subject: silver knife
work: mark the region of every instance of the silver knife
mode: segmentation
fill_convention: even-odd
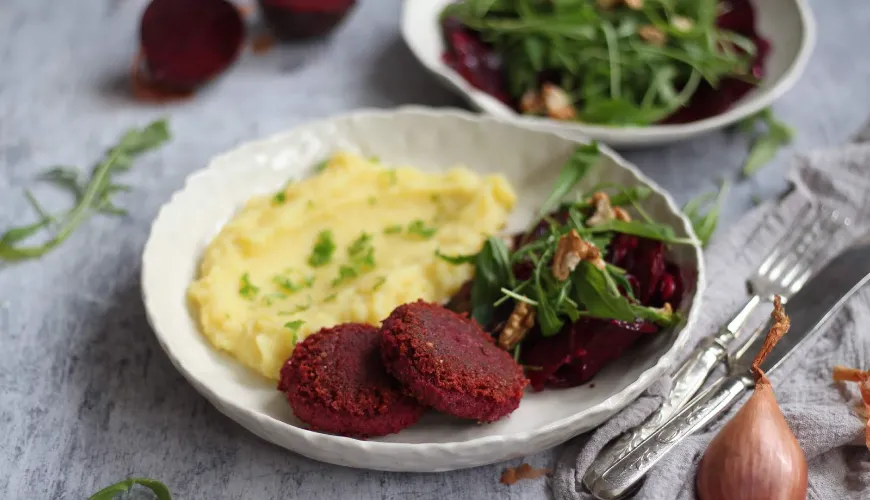
[[[765,335],[759,335],[735,360],[736,374],[722,378],[697,397],[631,451],[611,465],[593,484],[587,485],[593,495],[602,500],[621,499],[633,492],[640,486],[642,478],[655,464],[684,438],[703,428],[728,409],[755,384],[749,369],[751,362],[765,340]],[[870,280],[870,233],[825,266],[797,293],[788,302],[787,313],[791,320],[791,329],[779,342],[761,365],[765,373],[773,371],[802,343],[816,334],[824,323],[859,289]]]

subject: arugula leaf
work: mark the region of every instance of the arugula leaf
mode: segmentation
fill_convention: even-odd
[[[491,323],[494,313],[494,304],[501,295],[501,288],[512,286],[514,281],[509,252],[505,242],[496,237],[489,237],[476,257],[475,262],[475,275],[473,280],[471,293],[472,307],[472,316],[480,325],[485,326]]]
[[[550,195],[540,208],[539,213],[543,215],[549,214],[553,209],[559,206],[561,202],[565,197],[588,172],[591,168],[599,159],[599,150],[597,142],[591,142],[591,143],[577,147],[570,157],[563,166]]]
[[[630,303],[612,286],[608,282],[608,276],[588,261],[582,261],[575,270],[574,288],[577,302],[584,305],[589,315],[600,318],[632,322],[636,319]]]
[[[611,207],[631,205],[640,202],[647,198],[652,192],[649,187],[642,185],[638,185],[625,188],[609,196]],[[592,204],[587,198],[576,203],[573,206],[579,209],[585,209],[592,208]],[[593,192],[598,189],[592,189]]]
[[[126,212],[112,204],[112,196],[118,192],[128,190],[128,186],[113,183],[114,176],[130,169],[135,158],[139,155],[163,145],[170,137],[166,120],[158,120],[141,129],[132,129],[126,132],[117,145],[107,151],[103,160],[94,167],[85,185],[78,182],[78,174],[73,175],[69,169],[52,169],[46,175],[48,179],[73,191],[76,196],[75,206],[68,211],[57,216],[49,216],[40,212],[40,221],[8,230],[0,236],[0,260],[17,261],[41,257],[64,242],[81,224],[95,213],[100,212],[112,215],[122,215]],[[43,244],[31,246],[22,246],[16,245],[39,230],[48,227],[53,220],[59,224],[56,233]]]
[[[779,121],[773,115],[772,108],[766,108],[741,122],[738,126],[739,130],[746,132],[754,132],[758,124],[762,124],[766,130],[755,137],[743,167],[743,175],[747,177],[751,176],[775,157],[778,150],[791,143],[794,135],[794,129]]]
[[[473,263],[477,258],[478,254],[457,255],[453,256],[447,255],[442,253],[436,249],[435,255],[445,261],[451,264],[458,265],[469,263]]]
[[[695,232],[703,246],[707,245],[715,230],[718,222],[719,212],[723,202],[730,188],[729,182],[723,180],[718,195],[711,193],[705,193],[691,200],[684,206],[683,211],[692,223]],[[714,203],[706,212],[702,212],[702,207],[710,202],[715,199]]]
[[[662,326],[670,326],[679,320],[679,316],[675,313],[649,307],[632,304],[627,298],[620,294],[613,281],[613,275],[600,270],[590,263],[583,260],[574,271],[574,287],[578,302],[583,304],[586,308],[586,314],[593,317],[630,322],[640,319],[652,321]]]
[[[130,478],[106,487],[90,496],[88,500],[113,500],[119,495],[130,491],[132,487],[136,484],[146,487],[152,491],[158,500],[171,500],[171,495],[167,486],[157,480],[146,478]]]
[[[614,219],[605,223],[591,227],[586,228],[585,231],[590,234],[605,233],[612,231],[646,238],[660,241],[672,244],[692,244],[692,239],[676,236],[672,227],[662,224],[638,220],[634,220],[627,222]]]

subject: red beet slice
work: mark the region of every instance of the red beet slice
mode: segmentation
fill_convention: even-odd
[[[343,20],[355,4],[357,0],[259,0],[260,5],[264,18],[271,28],[276,37],[283,40],[293,40],[323,36],[334,30]]]
[[[657,333],[660,329],[652,323],[641,321],[632,323],[592,318],[583,318],[575,323],[568,325],[557,335],[550,337],[544,337],[537,333],[523,344],[522,363],[530,367],[525,373],[535,391],[540,391],[546,387],[557,388],[573,387],[584,383],[592,378],[608,363],[618,358],[639,339],[644,335]]]
[[[447,17],[441,22],[447,50],[442,56],[445,63],[456,71],[473,86],[509,105],[512,101],[506,87],[503,74],[501,57],[494,51],[492,47],[482,41],[475,32],[465,27],[457,18]]]
[[[191,90],[204,84],[228,68],[238,56],[244,37],[244,24],[240,13],[233,4],[225,0],[151,0],[142,17],[140,31],[141,43],[149,78],[153,84],[170,89]]]

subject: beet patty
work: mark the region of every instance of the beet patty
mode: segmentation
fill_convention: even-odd
[[[379,330],[369,325],[350,323],[320,330],[295,347],[292,357],[283,365],[278,389],[285,393],[295,415],[314,430],[361,438],[384,435],[397,432],[415,423],[425,411],[424,407],[403,392],[399,384],[386,373],[379,351]]]
[[[517,408],[527,382],[522,369],[507,352],[497,347],[490,336],[473,320],[437,305],[419,301],[400,306],[384,321],[381,330],[381,353],[388,371],[394,376],[422,403],[445,413],[484,422],[491,422],[510,413]]]

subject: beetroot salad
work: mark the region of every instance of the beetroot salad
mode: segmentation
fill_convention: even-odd
[[[771,45],[756,32],[755,11],[749,0],[679,0],[670,2],[642,0],[464,0],[445,7],[441,20],[446,49],[442,59],[473,86],[489,94],[522,113],[595,124],[626,126],[691,122],[722,113],[753,88],[764,77],[764,64]]]
[[[467,313],[494,336],[498,345],[511,353],[524,367],[533,388],[570,387],[585,383],[608,363],[618,358],[635,343],[677,324],[680,319],[677,313],[685,291],[684,271],[665,256],[668,245],[692,244],[692,240],[676,236],[673,227],[651,221],[639,203],[651,193],[645,186],[599,186],[586,192],[576,193],[576,185],[597,163],[599,153],[596,143],[578,147],[563,167],[551,194],[540,210],[540,220],[526,231],[508,238],[490,237],[478,254],[461,256],[438,255],[452,264],[472,263],[475,267],[474,276],[447,305],[452,309]]]

